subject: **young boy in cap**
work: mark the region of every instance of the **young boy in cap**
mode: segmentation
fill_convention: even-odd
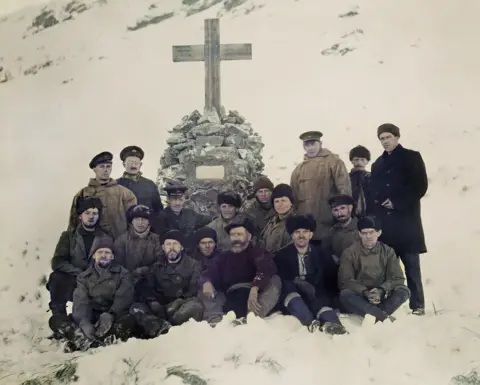
[[[123,186],[119,185],[116,180],[111,178],[112,164],[113,155],[109,152],[102,152],[94,157],[88,166],[95,172],[95,178],[90,179],[88,186],[84,187],[74,196],[70,212],[69,226],[69,230],[75,229],[78,224],[78,217],[75,209],[77,198],[95,197],[99,198],[102,203],[103,208],[100,220],[99,227],[114,239],[118,237],[127,230],[126,210],[130,207],[137,204],[137,200],[133,192]]]
[[[317,131],[309,131],[300,135],[305,152],[304,160],[295,168],[291,176],[290,186],[292,187],[295,204],[296,213],[301,214],[313,214],[317,223],[317,229],[312,239],[312,243],[320,244],[327,235],[329,230],[332,225],[331,211],[327,202],[329,197],[336,194],[344,194],[351,195],[351,186],[350,177],[344,162],[340,158],[339,156],[322,147],[321,137],[324,135]]]
[[[217,235],[215,230],[209,227],[205,227],[196,231],[194,235],[195,241],[197,248],[194,254],[195,259],[202,264],[202,271],[207,270],[212,264],[215,258],[219,253],[217,246]]]
[[[127,188],[133,192],[137,199],[138,204],[146,206],[152,210],[153,215],[158,215],[163,209],[158,187],[153,181],[144,177],[141,172],[142,162],[144,156],[144,152],[139,146],[128,146],[123,149],[120,154],[120,158],[122,161],[125,168],[124,174],[116,181],[121,185]]]
[[[379,241],[382,231],[377,219],[368,216],[358,220],[358,228],[360,240],[345,250],[340,260],[339,275],[340,301],[346,311],[363,317],[367,314],[371,315],[381,322],[387,319],[394,320],[392,315],[410,296],[410,291],[405,285],[405,278],[398,259],[393,249]]]
[[[330,334],[346,334],[345,330],[332,306],[336,289],[337,267],[329,256],[323,254],[322,251],[309,243],[316,229],[315,219],[310,215],[293,215],[286,219],[286,228],[292,239],[292,243],[279,251],[275,257],[278,274],[282,281],[282,303],[287,313],[294,316],[312,332],[320,329]]]
[[[370,152],[366,147],[359,145],[350,150],[349,158],[352,163],[353,167],[350,172],[350,176],[352,187],[352,195],[354,202],[355,213],[357,217],[361,217],[366,216],[369,211],[369,207],[372,203],[370,180],[370,172],[366,171],[366,167],[370,161],[371,157]]]

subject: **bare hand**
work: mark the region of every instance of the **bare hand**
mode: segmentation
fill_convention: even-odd
[[[254,287],[251,288],[248,300],[248,312],[252,312],[256,315],[258,315],[261,309],[261,305],[258,301],[258,288]]]
[[[389,200],[391,199],[386,199],[382,204],[382,206],[388,209],[392,210],[394,208],[393,203]]]
[[[383,294],[381,290],[382,289],[375,288],[371,290],[370,290],[368,298],[369,302],[375,305],[377,305],[381,303],[382,296]]]
[[[215,296],[215,289],[211,282],[208,281],[203,284],[203,286],[202,291],[204,296],[210,299],[214,298]]]

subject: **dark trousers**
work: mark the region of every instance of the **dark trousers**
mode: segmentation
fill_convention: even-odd
[[[404,265],[408,288],[410,289],[411,295],[409,303],[409,307],[413,310],[419,308],[424,308],[425,306],[424,292],[423,288],[420,263],[420,258],[418,253],[399,253],[398,255]]]
[[[66,304],[68,301],[73,302],[73,293],[76,287],[76,276],[69,274],[61,272],[55,271],[50,274],[46,287],[50,294],[50,298],[49,307],[53,314],[66,314]]]
[[[409,289],[405,286],[398,286],[384,298],[378,306],[371,303],[362,295],[349,290],[342,290],[340,294],[340,300],[343,306],[349,314],[355,314],[363,317],[367,314],[374,316],[379,321],[383,321],[395,312],[404,302],[408,300],[410,293]]]

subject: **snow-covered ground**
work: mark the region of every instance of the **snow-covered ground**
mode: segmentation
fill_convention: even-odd
[[[172,63],[171,46],[175,44],[198,44],[203,42],[203,19],[221,14],[221,35],[223,43],[253,43],[253,60],[222,63],[223,104],[247,117],[265,141],[266,172],[277,182],[288,182],[295,163],[301,159],[302,149],[297,135],[310,128],[324,131],[324,145],[348,160],[348,150],[359,143],[369,147],[375,157],[382,151],[375,135],[377,125],[388,121],[400,125],[403,145],[422,151],[430,178],[429,192],[423,201],[423,216],[429,253],[422,257],[428,315],[422,319],[408,315],[408,309],[400,309],[397,323],[362,327],[348,321],[351,334],[330,339],[321,334],[310,335],[289,317],[277,317],[269,321],[253,320],[249,325],[232,329],[226,325],[212,330],[205,324],[188,323],[155,340],[129,342],[80,355],[67,369],[76,365],[77,384],[179,384],[183,381],[177,372],[194,371],[187,384],[254,384],[447,384],[451,377],[476,367],[480,358],[478,283],[480,261],[477,256],[480,227],[478,220],[480,122],[477,115],[480,92],[480,56],[478,46],[480,2],[471,0],[407,0],[358,0],[355,4],[345,0],[249,0],[228,12],[223,3],[186,18],[180,0],[89,0],[91,8],[69,20],[37,33],[28,27],[41,12],[39,5],[0,18],[0,64],[11,70],[14,80],[0,85],[1,199],[2,203],[0,255],[4,264],[0,271],[0,384],[15,384],[59,370],[53,366],[73,358],[44,337],[48,335],[47,293],[43,285],[53,248],[66,224],[71,197],[90,178],[89,159],[100,151],[109,150],[116,154],[126,145],[137,144],[145,149],[144,173],[155,179],[167,133],[182,117],[203,104],[203,63]],[[174,12],[173,17],[136,31],[127,31],[146,15],[157,16]],[[7,13],[20,3],[0,0],[0,13]],[[66,18],[62,3],[51,5],[57,18]],[[113,173],[120,175],[123,167],[117,157]],[[45,66],[35,74],[34,66]],[[171,368],[183,364],[184,371]],[[338,43],[337,51],[327,50]]]

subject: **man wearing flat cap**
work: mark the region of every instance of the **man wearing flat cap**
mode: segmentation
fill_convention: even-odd
[[[197,213],[194,209],[185,207],[186,195],[187,187],[181,181],[175,180],[170,180],[165,184],[164,189],[168,197],[168,205],[153,222],[152,231],[160,235],[169,230],[179,230],[184,236],[184,241],[183,245],[189,253],[193,253],[195,249],[194,232],[200,228],[206,226],[213,219],[207,215]]]
[[[312,332],[320,329],[330,334],[346,334],[345,330],[332,306],[336,290],[337,276],[337,268],[332,259],[328,256],[322,253],[320,249],[309,243],[316,229],[316,222],[312,215],[292,215],[286,219],[286,228],[292,239],[292,243],[277,252],[275,258],[278,274],[282,281],[282,291],[281,302],[286,313],[294,316]]]
[[[256,227],[251,219],[244,217],[232,221],[226,228],[230,236],[232,245],[230,250],[222,252],[215,258],[212,265],[203,273],[200,281],[202,289],[202,298],[205,308],[204,320],[214,325],[222,320],[224,314],[233,311],[238,319],[246,317],[247,313],[251,312],[260,317],[266,317],[276,305],[280,296],[281,286],[280,278],[276,274],[276,267],[271,254],[264,249],[251,243],[252,237]]]
[[[94,157],[90,162],[89,167],[95,172],[95,178],[91,178],[88,185],[80,190],[74,197],[71,207],[68,230],[76,229],[79,223],[78,216],[75,209],[78,197],[84,198],[91,197],[99,198],[102,203],[102,213],[99,224],[99,228],[115,239],[127,230],[127,223],[126,212],[130,206],[137,205],[137,200],[133,192],[123,186],[119,185],[116,180],[111,178],[113,155],[109,152],[102,152]]]
[[[357,218],[352,216],[354,207],[354,201],[352,197],[348,195],[340,194],[332,197],[328,200],[335,223],[333,227],[330,230],[322,245],[322,250],[328,255],[332,256],[337,264],[343,252],[343,251],[354,243],[359,240],[357,225]]]
[[[163,206],[157,185],[151,180],[144,177],[141,172],[142,162],[144,156],[144,152],[139,146],[128,146],[121,151],[120,158],[122,160],[125,170],[123,176],[116,180],[119,184],[129,189],[133,192],[137,199],[138,204],[149,207],[152,211],[153,215],[158,215],[163,210]]]
[[[421,216],[421,200],[426,194],[428,187],[428,180],[424,162],[419,152],[405,148],[399,143],[400,129],[391,123],[386,123],[378,127],[377,136],[384,149],[383,153],[373,164],[371,170],[371,183],[373,195],[372,213],[382,220],[383,228],[381,240],[393,248],[404,264],[408,287],[411,292],[409,307],[414,315],[425,315],[425,303],[420,264],[420,254],[427,252]]]
[[[410,295],[410,291],[405,285],[405,277],[401,268],[400,262],[392,248],[378,240],[382,233],[379,221],[374,217],[367,216],[358,220],[358,230],[361,239],[345,250],[340,260],[339,275],[340,301],[344,309],[349,313],[363,317],[368,314],[376,318],[376,322],[382,322],[387,319],[396,320],[391,316],[401,305],[407,301]]]
[[[261,176],[254,181],[253,186],[253,198],[245,201],[240,210],[240,212],[245,212],[253,217],[260,231],[264,229],[267,223],[275,214],[275,213],[272,207],[271,195],[275,186],[267,176]]]
[[[333,224],[330,208],[327,201],[330,196],[338,194],[343,194],[352,195],[350,177],[344,162],[340,158],[339,156],[322,147],[321,137],[324,135],[317,131],[309,131],[300,135],[305,152],[304,160],[295,168],[291,176],[290,186],[292,187],[295,204],[296,214],[313,214],[317,223],[317,229],[313,237],[312,242],[318,244],[326,237],[330,228]]]
[[[132,305],[130,311],[147,336],[151,338],[156,336],[164,331],[166,326],[165,321],[173,325],[180,325],[192,318],[197,321],[201,321],[203,317],[203,305],[197,297],[199,279],[201,272],[201,263],[190,257],[185,251],[183,246],[184,240],[183,234],[177,230],[171,230],[164,234],[162,240],[162,246],[165,256],[163,260],[154,264],[152,269],[142,282],[137,286],[137,297],[142,301]]]
[[[352,195],[354,202],[354,212],[357,217],[362,217],[367,215],[372,204],[371,187],[370,179],[371,174],[365,169],[371,159],[370,151],[366,147],[359,145],[350,150],[349,154],[349,158],[353,166],[352,170],[350,172],[350,176],[352,187]]]
[[[217,204],[220,212],[220,216],[209,223],[207,227],[214,229],[217,235],[217,249],[220,251],[225,251],[231,248],[230,236],[226,230],[226,227],[234,220],[239,217],[251,217],[245,213],[238,213],[242,205],[242,200],[239,194],[238,194],[233,191],[222,191],[217,196]],[[258,237],[258,228],[256,234]]]

